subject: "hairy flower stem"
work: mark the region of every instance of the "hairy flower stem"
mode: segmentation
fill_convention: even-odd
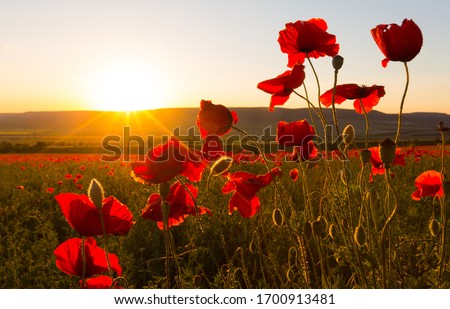
[[[387,167],[385,173],[385,180],[387,184],[389,190],[393,192],[394,198],[394,207],[391,213],[385,222],[381,231],[381,235],[380,239],[383,269],[382,276],[382,280],[383,288],[388,288],[387,283],[387,269],[386,252],[385,243],[387,239],[387,231],[390,224],[396,213],[397,209],[398,201],[397,194],[394,188],[390,179],[390,169],[391,168]],[[388,249],[390,250],[390,244]],[[390,251],[389,255],[390,257]]]
[[[81,288],[85,288],[86,282],[86,272],[87,264],[86,260],[85,243],[85,238],[83,235],[81,243],[81,249],[82,267],[81,287]]]
[[[108,269],[109,274],[112,279],[113,275],[108,253],[106,241],[103,245],[103,246],[105,253]],[[100,208],[99,211],[100,219],[103,235],[106,239],[106,229],[105,227],[103,215],[102,208]]]
[[[310,118],[312,124],[315,131],[316,133],[317,131],[317,129],[314,118],[312,114],[312,109],[316,109],[315,108],[309,100],[308,92],[307,89],[306,84],[304,81],[303,86],[305,94],[305,97],[308,104],[308,111]],[[294,90],[292,91],[298,95],[300,95]]]
[[[336,90],[338,75],[338,70],[335,70],[334,73],[334,82],[332,96],[332,107],[333,121],[336,129],[336,133],[338,138],[338,146],[340,143],[340,132],[338,124],[338,120],[335,105],[335,100]]]
[[[359,100],[361,108],[363,112],[365,120],[365,149],[368,149],[368,139],[370,127],[369,122],[368,115],[365,109],[361,97]]]
[[[442,279],[443,272],[444,272],[446,267],[446,263],[447,255],[446,257],[447,243],[446,245],[447,237],[447,213],[446,204],[448,199],[444,189],[444,196],[440,200],[440,206],[442,226],[441,241],[440,267],[439,268],[439,279]],[[441,152],[441,179],[444,186],[445,174],[445,131],[441,130],[442,151]]]
[[[400,109],[398,117],[398,124],[396,136],[394,142],[397,144],[400,134],[402,123],[402,115],[403,107],[405,100],[409,84],[409,72],[407,62],[404,62],[404,64],[406,72],[406,82],[404,91],[401,102]]]
[[[169,213],[169,207],[170,207],[163,199],[162,204],[163,226],[163,235],[164,239],[166,256],[165,261],[166,284],[166,288],[170,288],[170,264],[169,266],[170,258],[170,245],[169,236],[170,238],[169,231],[168,221]]]

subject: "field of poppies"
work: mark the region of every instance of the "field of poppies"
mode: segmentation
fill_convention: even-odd
[[[224,106],[202,99],[195,122],[203,142],[201,147],[192,147],[173,137],[149,150],[146,155],[127,161],[121,159],[104,161],[102,155],[53,155],[40,154],[0,156],[0,232],[0,287],[5,288],[450,288],[447,192],[450,188],[446,179],[446,134],[449,129],[442,122],[436,125],[436,136],[441,138],[441,144],[431,147],[400,146],[402,112],[409,84],[408,64],[420,51],[423,42],[420,28],[411,20],[405,19],[402,24],[379,25],[369,31],[385,57],[381,64],[386,67],[389,61],[403,63],[406,70],[405,92],[401,99],[396,136],[380,141],[378,146],[370,147],[370,126],[367,115],[385,94],[384,85],[337,84],[339,70],[345,68],[335,36],[327,32],[327,22],[318,18],[288,24],[279,34],[280,50],[288,55],[288,70],[276,77],[258,83],[257,87],[271,95],[268,113],[295,95],[307,104],[312,117],[288,123],[280,119],[276,129],[276,151],[264,151],[266,145],[239,127],[239,115]],[[336,105],[352,99],[356,112],[366,117],[366,127],[362,150],[356,146],[354,127],[340,123],[335,112]],[[335,76],[335,87],[322,93],[313,59],[329,56]],[[223,138],[232,133],[251,141],[253,150],[230,151],[223,146]],[[311,66],[319,91],[316,100],[310,99],[306,90],[299,90],[306,77],[304,64]],[[333,108],[333,123],[328,123],[322,112],[322,108]]]

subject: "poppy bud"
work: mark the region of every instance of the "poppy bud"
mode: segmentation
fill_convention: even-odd
[[[103,204],[104,192],[104,191],[101,184],[95,179],[96,178],[92,179],[88,188],[88,195],[90,199],[93,203],[97,209],[101,209]]]
[[[322,236],[324,234],[325,230],[325,226],[324,226],[322,221],[318,220],[312,222],[312,229],[315,235],[320,236]]]
[[[224,173],[230,169],[232,165],[233,161],[234,160],[230,157],[226,156],[222,156],[221,158],[214,163],[211,169],[211,173],[215,176],[218,176]]]
[[[304,236],[306,240],[310,240],[312,235],[312,231],[313,232],[311,223],[309,221],[305,223],[303,230],[303,236]]]
[[[272,219],[274,223],[277,227],[281,227],[283,225],[284,221],[284,216],[280,209],[279,208],[275,208],[272,214]]]
[[[367,149],[364,149],[360,151],[360,158],[363,164],[366,164],[370,162],[371,155],[371,151]]]
[[[337,55],[332,58],[332,62],[333,68],[337,71],[343,66],[344,58],[342,56],[338,55]]]
[[[379,146],[379,150],[380,158],[385,167],[385,168],[389,168],[392,162],[394,161],[396,152],[396,143],[391,140],[391,139],[387,138],[382,142],[381,142]]]
[[[165,200],[169,194],[170,188],[170,184],[168,182],[164,182],[159,185],[159,193],[161,196],[163,200]]]
[[[329,236],[333,239],[335,239],[337,231],[336,230],[336,225],[332,224],[329,227],[329,232],[328,230]]]
[[[433,217],[429,222],[429,225],[428,225],[430,233],[432,236],[436,236],[439,232],[440,230],[440,226],[438,221]]]
[[[348,125],[344,128],[342,136],[344,144],[347,146],[354,140],[355,134],[355,130],[353,126],[354,125]]]
[[[364,246],[364,245],[366,242],[366,233],[364,228],[360,225],[358,225],[355,230],[354,235],[354,240],[359,247]]]
[[[438,124],[438,129],[436,130],[443,132],[449,131],[450,130],[447,126],[446,128],[444,124],[441,120]]]

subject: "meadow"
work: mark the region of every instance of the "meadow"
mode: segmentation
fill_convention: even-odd
[[[129,207],[135,223],[127,235],[98,237],[99,246],[107,246],[109,252],[117,254],[129,288],[163,288],[167,287],[206,288],[382,288],[383,266],[380,232],[392,208],[393,195],[387,190],[384,175],[374,175],[370,183],[370,167],[363,171],[356,151],[352,149],[348,185],[343,181],[340,160],[330,161],[330,171],[335,183],[323,183],[320,164],[309,168],[306,163],[286,162],[282,160],[269,163],[282,169],[282,174],[270,185],[260,190],[261,210],[251,218],[242,218],[236,211],[229,215],[228,204],[230,196],[220,193],[227,177],[211,177],[206,189],[207,172],[198,184],[199,192],[197,203],[212,210],[212,216],[189,216],[184,223],[170,228],[175,246],[175,255],[166,256],[163,233],[153,221],[143,219],[140,214],[150,194],[157,192],[158,186],[143,186],[130,176],[130,163],[101,161],[99,155],[51,154],[4,155],[0,156],[1,193],[1,222],[0,287],[5,288],[79,288],[79,277],[67,275],[56,267],[53,251],[68,238],[80,236],[70,226],[62,214],[55,195],[68,192],[86,194],[91,179],[96,178],[103,186],[106,195],[112,195]],[[441,149],[437,147],[402,148],[405,165],[394,165],[392,183],[397,191],[398,212],[391,224],[386,246],[388,251],[386,275],[389,287],[404,288],[449,288],[448,269],[440,270],[441,232],[430,233],[429,222],[435,214],[439,221],[439,201],[430,197],[415,202],[410,196],[416,189],[413,181],[422,172],[440,167]],[[230,171],[244,170],[256,174],[264,174],[268,170],[260,158],[249,162],[236,159]],[[354,235],[358,225],[365,229],[365,238],[359,244]],[[302,174],[295,182],[289,172],[298,167]],[[345,204],[346,194],[352,194],[350,209]],[[281,189],[282,199],[275,198],[276,186]],[[361,196],[358,181],[364,184],[365,191]]]
[[[327,32],[327,24],[322,18],[289,23],[279,33],[278,42],[283,53],[287,54],[289,69],[277,76],[258,83],[257,88],[271,95],[268,113],[272,112],[295,95],[308,105],[309,118],[286,121],[280,118],[276,126],[276,138],[269,146],[240,127],[239,114],[209,100],[202,100],[195,121],[202,147],[191,147],[190,142],[172,136],[151,147],[144,155],[126,159],[117,145],[107,144],[109,154],[9,154],[0,156],[0,242],[0,288],[268,288],[361,288],[450,288],[448,220],[448,197],[450,186],[446,174],[448,153],[446,149],[448,128],[442,120],[432,130],[439,142],[432,146],[407,146],[402,138],[402,115],[410,80],[408,63],[420,52],[423,40],[420,28],[411,19],[404,19],[402,24],[378,25],[369,31],[385,57],[380,63],[385,68],[399,62],[405,67],[406,80],[397,121],[388,121],[396,130],[395,138],[390,137],[393,128],[383,128],[384,138],[371,137],[371,124],[368,115],[385,95],[385,87],[381,85],[338,84],[338,74],[344,63],[335,36]],[[312,60],[330,56],[334,75],[334,85],[329,91],[322,88]],[[340,122],[336,108],[347,100],[353,101],[354,110],[365,122],[356,133],[354,125]],[[312,99],[304,83],[307,73],[316,81],[317,99]],[[324,109],[331,110],[332,121],[325,117]],[[233,139],[229,150],[231,131]]]

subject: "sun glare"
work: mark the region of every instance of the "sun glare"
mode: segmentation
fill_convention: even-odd
[[[133,67],[127,67],[123,68],[117,68],[108,70],[95,76],[90,83],[90,101],[93,108],[98,110],[113,111],[126,111],[149,110],[157,108],[164,107],[164,96],[165,90],[161,79],[147,71]]]

